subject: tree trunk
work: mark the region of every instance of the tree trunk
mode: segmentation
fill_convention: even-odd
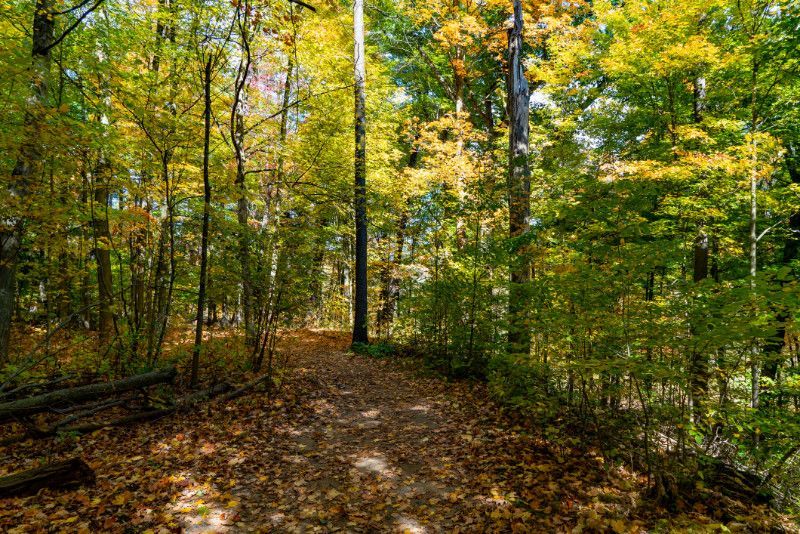
[[[773,381],[777,379],[779,366],[783,361],[782,352],[785,344],[786,324],[790,317],[789,309],[781,308],[776,313],[777,326],[775,336],[766,342],[764,347],[765,359],[762,370],[762,375]],[[790,216],[788,227],[789,232],[784,244],[782,262],[784,266],[789,266],[800,257],[800,209]],[[795,147],[789,145],[785,158],[788,171],[792,184],[800,185],[800,160]],[[785,281],[781,281],[782,286]]]
[[[43,412],[62,404],[79,402],[96,399],[109,394],[116,394],[172,381],[176,374],[175,367],[164,370],[159,370],[114,381],[93,384],[72,388],[57,390],[39,395],[0,404],[0,421],[6,420],[10,417],[21,417]]]
[[[529,112],[530,94],[522,63],[523,29],[523,14],[520,0],[514,0],[514,10],[513,27],[508,30],[508,69],[507,78],[509,130],[509,159],[508,182],[509,214],[509,236],[512,241],[510,264],[509,312],[509,352],[528,355],[530,353],[531,337],[526,311],[529,305],[531,270],[531,263],[527,245],[521,242],[529,228],[530,208],[530,172],[528,163],[529,145]]]
[[[211,79],[212,59],[210,55],[205,64],[204,77],[204,135],[203,158],[203,174],[204,196],[203,213],[201,235],[201,245],[200,274],[197,305],[195,336],[191,370],[191,387],[196,389],[198,378],[200,352],[202,343],[204,310],[206,291],[208,243],[211,190],[209,175],[210,133],[211,125]]]
[[[113,290],[112,283],[111,256],[110,252],[111,238],[107,216],[109,192],[110,167],[101,155],[94,177],[94,205],[92,211],[92,224],[94,232],[94,252],[97,268],[97,277],[99,301],[99,318],[98,325],[100,346],[104,347],[111,338],[114,320],[112,309]],[[96,212],[98,208],[102,209],[101,213]]]
[[[705,410],[705,404],[708,394],[709,368],[709,357],[707,353],[699,349],[696,340],[692,350],[689,370],[690,374],[689,380],[692,412],[692,416],[695,421],[703,417]],[[696,285],[709,277],[709,263],[710,253],[708,235],[701,222],[699,230],[694,242],[693,251],[693,281]],[[693,122],[698,125],[702,120],[702,111],[704,106],[705,90],[705,80],[700,77],[694,79],[693,88]],[[697,335],[696,324],[691,324],[690,329],[693,337]]]
[[[757,257],[758,246],[757,225],[757,208],[758,162],[757,143],[755,135],[758,129],[757,86],[759,67],[758,63],[754,58],[751,73],[751,118],[750,131],[752,148],[750,178],[749,177],[750,193],[749,242],[749,264],[750,286],[754,300],[756,293]],[[751,343],[751,408],[757,408],[759,401],[759,380],[760,368],[758,360],[758,349],[755,338]]]
[[[50,45],[54,37],[54,17],[51,11],[52,0],[36,0],[33,21],[31,76],[29,82],[30,97],[27,101],[24,116],[25,132],[32,132],[27,134],[20,147],[12,174],[11,185],[6,193],[12,197],[18,197],[22,206],[26,204],[25,200],[30,194],[31,182],[35,174],[41,170],[42,148],[39,141],[37,124],[40,123],[48,105],[49,76],[51,60]],[[19,213],[12,217],[4,216],[0,223],[0,364],[7,362],[9,354],[9,341],[14,305],[16,271],[22,240],[24,221],[23,214]]]
[[[249,10],[237,3],[237,14],[242,48],[234,85],[234,93],[229,126],[236,164],[236,177],[234,182],[239,195],[237,202],[237,221],[239,226],[238,249],[242,290],[242,307],[245,335],[245,345],[251,347],[255,345],[255,329],[252,315],[253,307],[253,292],[250,253],[249,206],[247,196],[246,173],[245,167],[246,157],[244,143],[245,129],[241,107],[248,81],[251,63],[249,25]]]
[[[43,488],[70,488],[94,483],[95,477],[93,470],[79,457],[27,470],[0,478],[0,497],[5,498],[13,496],[31,495]]]
[[[705,401],[707,397],[708,383],[708,357],[706,353],[697,348],[697,340],[692,350],[690,365],[690,390],[692,406],[692,414],[696,422],[704,412]],[[709,266],[709,241],[707,233],[701,229],[698,235],[695,239],[693,251],[693,280],[696,284],[708,278]],[[697,335],[696,325],[692,324],[691,329],[693,336]]]
[[[355,88],[355,149],[354,168],[355,254],[355,293],[352,343],[368,343],[367,314],[368,316],[367,243],[366,182],[366,136],[365,53],[363,14],[363,0],[354,0],[354,66]]]

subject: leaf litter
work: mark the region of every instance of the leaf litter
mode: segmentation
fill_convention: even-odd
[[[480,384],[446,381],[417,372],[417,362],[377,359],[348,352],[348,335],[323,331],[287,332],[279,348],[289,359],[283,385],[271,397],[259,392],[226,403],[128,428],[105,429],[86,436],[25,442],[3,449],[5,472],[80,454],[97,473],[97,485],[70,491],[43,490],[33,497],[0,500],[0,528],[7,532],[141,532],[145,533],[200,532],[499,532],[560,532],[731,531],[752,532],[792,526],[766,510],[752,507],[734,517],[706,505],[671,514],[648,503],[644,477],[610,464],[593,450],[553,446],[501,412]]]

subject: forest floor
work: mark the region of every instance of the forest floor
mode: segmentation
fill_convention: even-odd
[[[271,398],[260,392],[223,404],[210,403],[198,411],[128,428],[103,429],[88,436],[25,442],[2,450],[2,471],[15,471],[41,461],[79,455],[97,471],[96,485],[59,493],[45,490],[33,497],[0,500],[0,530],[13,532],[531,532],[755,531],[767,531],[780,524],[780,518],[754,507],[737,516],[702,504],[673,515],[648,503],[643,477],[604,462],[598,453],[544,443],[501,414],[480,385],[463,382],[447,382],[423,372],[413,360],[376,359],[347,352],[348,337],[337,333],[303,331],[286,335],[279,348],[289,361],[280,385]]]

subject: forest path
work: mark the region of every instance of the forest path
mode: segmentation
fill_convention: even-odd
[[[517,430],[506,427],[483,397],[482,388],[472,388],[466,383],[447,384],[438,378],[421,376],[405,363],[348,353],[348,336],[307,332],[284,341],[291,371],[288,385],[298,401],[285,419],[268,429],[261,467],[248,478],[237,478],[239,491],[233,491],[240,506],[234,530],[290,532],[518,532],[570,530],[577,522],[599,520],[599,512],[621,518],[620,511],[633,505],[631,495],[623,495],[618,486],[629,487],[627,480],[615,479],[601,469],[596,459],[579,456],[567,457],[554,454]],[[602,494],[606,497],[602,503],[596,497]]]
[[[80,456],[96,471],[97,484],[68,491],[45,491],[30,497],[0,500],[0,532],[148,533],[251,532],[397,532],[420,533],[455,532],[639,532],[653,524],[652,507],[641,507],[642,480],[604,464],[597,454],[544,443],[502,416],[481,385],[424,375],[419,361],[403,358],[377,359],[348,352],[349,336],[340,333],[303,331],[286,333],[279,347],[280,360],[287,359],[273,397],[257,391],[226,403],[210,402],[191,412],[129,427],[105,429],[88,435],[52,440],[30,440],[2,450],[4,470],[11,472],[58,459]],[[209,352],[209,361],[223,356]]]

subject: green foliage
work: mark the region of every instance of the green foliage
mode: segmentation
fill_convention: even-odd
[[[396,354],[396,349],[392,344],[385,342],[371,343],[369,344],[358,342],[352,344],[351,349],[354,353],[380,359],[381,358],[391,357]]]

